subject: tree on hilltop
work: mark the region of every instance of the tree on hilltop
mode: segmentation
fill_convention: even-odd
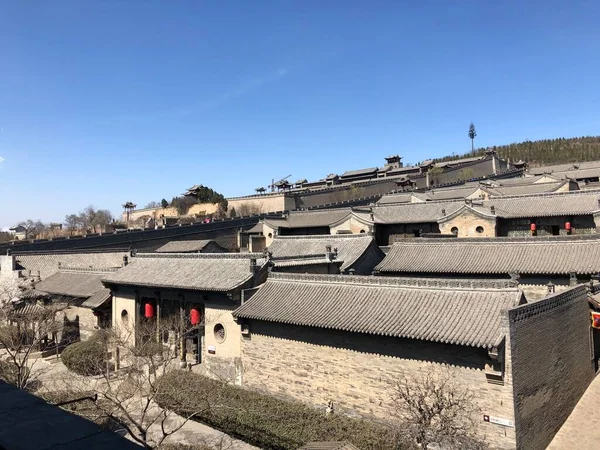
[[[472,142],[472,150],[470,151],[474,151],[474,139],[477,135],[475,127],[473,123],[474,122],[471,122],[469,128],[468,135]]]

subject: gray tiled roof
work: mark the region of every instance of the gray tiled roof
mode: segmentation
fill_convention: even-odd
[[[377,202],[378,206],[379,205],[394,203],[410,203],[412,198],[413,193],[409,191],[410,192],[402,192],[390,194],[383,195]]]
[[[337,264],[341,266],[344,262],[343,260],[337,259],[330,260],[326,259],[325,255],[320,256],[298,257],[293,258],[289,258],[277,259],[273,261],[274,266],[278,268],[285,267],[294,267],[319,265],[332,264]]]
[[[262,254],[245,253],[241,254],[228,253],[214,254],[157,254],[139,254],[125,267],[114,273],[103,278],[104,283],[110,285],[126,285],[156,287],[171,289],[178,289],[227,292],[239,287],[253,278],[250,269],[250,258],[257,258],[257,266],[262,267],[267,263]]]
[[[488,181],[495,185],[500,186],[507,186],[522,185],[533,184],[539,180],[544,176],[542,174],[537,176],[522,177],[490,179]]]
[[[311,256],[315,257],[320,256],[321,262],[325,262],[325,246],[330,245],[332,249],[338,248],[337,260],[344,260],[340,270],[345,270],[350,267],[368,250],[370,246],[376,246],[373,236],[365,234],[349,234],[345,235],[294,236],[277,236],[268,249],[272,254],[276,266],[282,264],[276,260],[282,258],[287,260],[297,257],[298,266],[306,263],[301,259]],[[291,265],[288,260],[287,265]]]
[[[474,193],[480,187],[477,185],[470,185],[468,186],[462,186],[453,188],[439,189],[432,189],[420,192],[414,194],[420,194],[425,196],[426,200],[433,201],[463,199]]]
[[[378,168],[376,167],[371,167],[373,168],[360,169],[356,170],[352,170],[344,172],[341,176],[342,178],[347,177],[363,175],[369,175],[369,174],[373,175],[377,172]]]
[[[383,224],[402,223],[417,223],[436,222],[439,218],[452,213],[461,208],[466,203],[463,201],[447,201],[443,202],[429,202],[402,204],[394,204],[378,206],[374,206],[372,209],[374,216],[375,223]]]
[[[599,210],[600,189],[582,191],[551,193],[545,193],[526,195],[517,195],[492,198],[488,200],[473,200],[473,207],[485,214],[491,214],[491,206],[495,207],[495,216],[503,218],[525,218],[546,217],[570,215],[588,215]],[[375,222],[381,224],[406,223],[435,222],[442,217],[450,215],[458,210],[466,203],[462,201],[436,201],[416,203],[378,204],[372,207]]]
[[[571,215],[584,215],[591,214],[599,209],[600,190],[581,191],[541,194],[493,198],[488,201],[483,202],[483,206],[488,209],[494,205],[496,215],[505,218],[550,217],[552,216]]]
[[[591,169],[595,169],[600,168],[600,161],[588,161],[586,162],[570,163],[555,165],[543,166],[539,167],[529,168],[529,172],[533,174],[540,174],[558,172],[565,172],[570,171],[574,169],[574,165],[578,166],[578,170]]]
[[[31,252],[13,253],[17,263],[17,268],[20,270],[30,271],[34,276],[39,270],[41,279],[45,279],[59,270],[59,262],[62,266],[90,268],[89,267],[101,268],[118,267],[122,266],[124,256],[129,256],[130,250],[105,250],[99,251],[65,251]]]
[[[504,275],[512,273],[527,274],[567,274],[574,272],[581,274],[591,274],[600,272],[600,238],[594,237],[579,239],[572,237],[563,238],[521,238],[425,239],[396,241],[384,259],[375,269],[383,273],[432,273],[445,275],[454,273],[465,274],[489,274]]]
[[[484,189],[494,196],[500,196],[523,195],[541,193],[553,192],[562,187],[568,181],[558,181],[560,182],[555,182],[517,185],[490,187],[485,187]]]
[[[212,240],[207,239],[205,240],[195,240],[175,241],[171,241],[155,250],[159,253],[179,253],[194,252],[198,252],[202,250],[210,243],[212,243],[218,247],[221,247],[223,252],[228,251]]]
[[[474,157],[464,158],[436,163],[436,165],[441,167],[448,166],[453,166],[457,165],[462,164],[479,161],[480,160],[485,159],[485,156],[481,156],[477,157]]]
[[[267,281],[251,298],[232,314],[236,317],[252,320],[260,320],[289,324],[430,341],[459,345],[490,348],[496,344],[501,335],[501,312],[522,302],[522,292],[516,288],[490,289],[417,287],[402,285],[403,281],[392,278],[338,275],[293,275],[272,273]]]
[[[90,297],[81,304],[82,307],[92,308],[97,308],[103,305],[107,301],[111,298],[111,293],[110,289],[103,288],[97,292]]]
[[[90,271],[60,270],[60,271],[35,284],[35,289],[51,294],[82,298],[87,298],[104,288],[100,280],[111,272],[105,271],[88,270]]]
[[[351,210],[350,208],[340,208],[338,209],[306,211],[291,211],[286,218],[271,218],[265,219],[265,223],[273,228],[295,228],[318,227],[328,226],[332,223],[336,222],[349,214]]]

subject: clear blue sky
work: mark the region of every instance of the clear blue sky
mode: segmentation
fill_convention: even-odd
[[[332,172],[382,165],[384,156],[399,152],[407,163],[470,149],[467,128],[472,119],[478,130],[476,145],[482,147],[532,139],[600,134],[600,1],[525,1],[501,2],[481,1],[238,1],[46,1],[6,0],[0,3],[0,158],[0,229],[27,218],[58,221],[90,204],[120,214],[122,203],[129,200],[141,205],[180,194],[192,184],[205,184],[228,196],[249,194],[279,177],[318,179]]]

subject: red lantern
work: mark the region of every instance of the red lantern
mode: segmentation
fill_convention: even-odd
[[[600,313],[592,311],[591,310],[592,326],[594,328],[600,328]]]
[[[146,318],[150,318],[154,317],[154,307],[152,303],[148,302],[145,305],[144,314]]]
[[[192,308],[190,311],[190,320],[192,325],[198,325],[201,321],[201,314],[198,308]]]
[[[531,223],[530,226],[530,230],[533,232],[537,231],[536,230],[536,225],[535,223]]]
[[[566,222],[565,225],[565,229],[568,231],[572,230],[571,229],[571,224],[570,222]]]

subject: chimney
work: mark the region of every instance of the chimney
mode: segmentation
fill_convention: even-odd
[[[128,258],[125,254],[123,257],[123,261],[122,266],[124,267],[128,265]]]
[[[257,269],[257,261],[255,257],[251,257],[253,258],[250,258],[250,271],[251,273],[255,273]]]
[[[492,214],[496,214],[495,210],[495,206],[491,205],[493,206],[490,206],[491,215]]]
[[[326,245],[325,248],[325,257],[327,261],[331,261],[335,258],[333,258],[332,246],[330,245]]]
[[[355,270],[354,268],[350,268],[348,271],[349,275],[355,275]]]
[[[446,214],[446,210],[444,209],[442,209],[442,216],[445,216]]]
[[[574,286],[578,284],[577,275],[575,272],[572,272],[570,273],[569,286]]]
[[[555,285],[551,282],[553,281],[549,281],[547,285],[547,293],[550,294],[554,294],[555,292]]]

